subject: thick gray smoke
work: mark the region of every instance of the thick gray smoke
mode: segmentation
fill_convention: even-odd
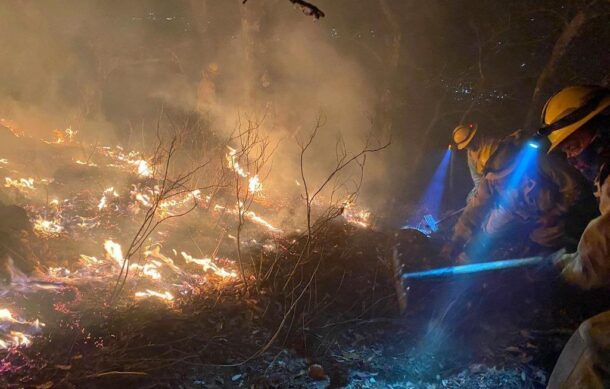
[[[295,181],[300,180],[297,138],[306,138],[320,116],[324,122],[307,158],[307,171],[315,184],[334,164],[336,141],[340,135],[344,138],[349,150],[357,151],[370,131],[376,97],[371,79],[357,60],[342,52],[326,22],[315,22],[283,1],[251,1],[244,7],[240,1],[134,1],[125,4],[88,0],[84,1],[27,1],[4,3],[0,9],[0,55],[0,117],[11,119],[41,137],[49,137],[52,129],[73,126],[88,140],[105,142],[118,140],[133,147],[149,146],[144,139],[153,140],[156,120],[161,106],[167,111],[184,115],[200,115],[208,132],[223,140],[233,132],[238,117],[261,122],[262,134],[278,145],[272,160],[273,168],[266,184],[280,191],[299,190]]]

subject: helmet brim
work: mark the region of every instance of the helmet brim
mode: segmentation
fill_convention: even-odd
[[[549,153],[556,149],[559,146],[568,138],[580,128],[600,113],[609,107],[610,107],[610,95],[601,101],[598,107],[586,116],[580,120],[570,125],[557,130],[552,132],[548,135],[548,139],[551,145],[548,151]]]
[[[469,135],[466,139],[459,143],[456,143],[455,145],[458,150],[462,150],[468,146],[471,142],[476,134],[478,129],[478,126],[475,126],[472,130]]]

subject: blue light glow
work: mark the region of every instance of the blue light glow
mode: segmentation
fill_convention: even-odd
[[[460,308],[466,305],[464,300],[471,297],[471,286],[473,279],[468,277],[458,280],[453,280],[438,298],[435,317],[430,321],[430,330],[423,334],[420,345],[417,349],[418,353],[438,354],[451,351],[450,341],[455,330],[452,321],[465,312]],[[537,170],[535,165],[538,152],[538,148],[526,143],[515,157],[514,168],[503,180],[501,194],[496,193],[492,206],[487,211],[489,216],[495,207],[502,207],[509,211],[515,205],[508,192],[520,191],[525,177],[534,178]],[[436,269],[402,275],[407,281],[418,278],[437,277],[452,274],[475,273],[483,271],[520,265],[533,265],[542,259],[537,257],[513,261],[509,260],[491,263],[478,263],[441,269]],[[494,243],[494,237],[487,236],[481,229],[474,237],[468,251],[470,259],[475,262],[485,259]]]
[[[502,188],[500,192],[494,194],[494,201],[492,201],[492,207],[488,210],[487,219],[496,209],[505,210],[501,212],[510,212],[514,206],[514,194],[519,191],[526,174],[533,177],[535,174],[535,167],[533,164],[538,153],[538,149],[530,146],[528,142],[524,148],[523,146],[515,158],[515,165],[511,173],[504,179],[505,181],[501,186]],[[472,243],[469,248],[469,257],[475,262],[489,255],[489,251],[494,245],[494,236],[488,236],[482,229],[472,238]]]
[[[441,161],[433,175],[431,180],[419,203],[419,209],[426,209],[428,213],[437,218],[438,218],[444,190],[450,159],[452,152],[448,148],[445,152]]]
[[[424,193],[419,200],[417,208],[417,214],[412,215],[402,228],[414,228],[419,230],[425,234],[429,234],[434,230],[433,226],[422,226],[422,217],[427,218],[438,219],[445,186],[446,178],[452,158],[452,148],[448,148],[444,153],[441,160],[434,173]]]
[[[532,148],[537,149],[540,147],[540,144],[536,143],[538,142],[533,141],[529,141],[528,144],[528,146]]]

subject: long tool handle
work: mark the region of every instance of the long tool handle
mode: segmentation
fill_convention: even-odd
[[[550,260],[550,257],[538,256],[519,259],[512,259],[489,262],[469,264],[435,269],[402,274],[402,279],[419,279],[426,278],[443,277],[481,272],[520,267],[531,266],[539,264],[546,260]]]

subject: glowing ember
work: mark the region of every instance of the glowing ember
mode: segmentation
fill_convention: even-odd
[[[39,217],[34,221],[33,226],[35,233],[39,236],[47,238],[56,237],[60,235],[64,230],[63,226],[59,224],[58,220],[52,221],[43,219]]]
[[[347,221],[352,224],[367,228],[370,224],[370,219],[371,213],[368,211],[360,211],[356,213],[347,213],[344,215]]]
[[[83,165],[91,167],[97,167],[98,165],[92,162],[89,162],[80,160],[76,160],[75,163],[81,165]]]
[[[357,207],[351,202],[346,202],[344,205],[344,209],[343,216],[348,223],[365,228],[367,228],[370,226],[371,212],[368,210]]]
[[[103,262],[95,257],[81,254],[80,257],[81,260],[84,264],[89,266],[94,265],[99,265],[103,263]]]
[[[68,277],[71,273],[69,269],[62,267],[49,267],[48,272],[49,275],[53,277],[58,278]]]
[[[154,297],[167,301],[173,301],[174,297],[170,292],[166,291],[162,293],[154,291],[155,290],[146,289],[148,290],[137,292],[135,293],[135,297],[143,298]]]

